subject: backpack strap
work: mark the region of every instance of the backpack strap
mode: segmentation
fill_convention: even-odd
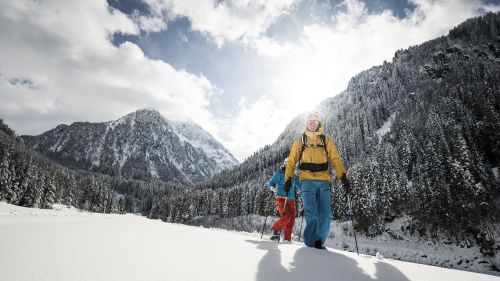
[[[320,136],[321,142],[322,140],[323,147],[325,151],[325,153],[327,157],[327,163],[329,160],[328,153],[326,145],[326,136],[323,134],[321,134]]]
[[[301,150],[299,156],[299,164],[301,164],[302,160],[302,155],[305,148],[306,147],[323,147],[325,151],[327,158],[327,163],[329,159],[328,157],[328,153],[326,145],[326,136],[323,134],[319,135],[322,143],[321,145],[308,145],[307,142],[307,137],[305,133],[304,132],[301,136],[301,144],[302,142]]]
[[[302,160],[302,155],[305,148],[307,144],[307,137],[305,133],[304,132],[301,136],[301,145],[302,143],[301,149],[299,155],[299,165],[301,164]]]

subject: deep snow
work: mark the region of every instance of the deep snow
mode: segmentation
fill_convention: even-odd
[[[391,259],[469,271],[483,273],[500,276],[500,272],[492,270],[494,264],[497,268],[500,263],[500,253],[492,258],[488,258],[481,254],[480,247],[471,241],[467,242],[452,242],[448,236],[444,233],[423,237],[416,234],[410,234],[406,227],[412,223],[411,217],[396,218],[393,222],[386,223],[384,232],[380,235],[368,237],[357,232],[357,239],[360,253],[373,256],[380,255]],[[249,232],[261,232],[265,217],[253,214],[243,216],[224,218],[215,215],[198,217],[187,222],[191,225],[209,227]],[[356,251],[352,225],[350,221],[340,222],[334,219],[331,223],[329,238],[326,242],[326,246],[333,249],[348,251],[352,252]],[[293,233],[294,240],[298,240],[299,234],[303,221],[299,216],[295,222]],[[489,226],[493,236],[500,240],[500,225],[493,224]],[[267,222],[266,233],[270,234],[270,226],[277,217],[268,217]]]
[[[254,234],[172,224],[128,214],[124,215],[112,215],[89,213],[57,206],[56,210],[44,210],[19,207],[0,202],[0,280],[20,280],[288,280],[398,280],[402,281],[429,280],[500,280],[494,276],[361,255],[331,249],[327,251],[308,248],[299,243],[289,245],[260,240],[260,234]]]

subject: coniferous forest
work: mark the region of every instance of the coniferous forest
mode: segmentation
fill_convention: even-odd
[[[452,30],[445,36],[396,52],[393,60],[367,70],[352,78],[346,91],[325,101],[318,101],[318,107],[327,133],[332,136],[348,168],[352,188],[355,228],[367,235],[382,234],[385,224],[399,217],[407,216],[411,219],[404,229],[409,233],[431,237],[444,232],[454,241],[472,241],[480,245],[484,255],[493,257],[499,249],[491,230],[492,225],[499,222],[500,196],[500,13],[491,14],[468,20]],[[95,212],[114,213],[133,212],[171,222],[189,223],[192,218],[210,215],[232,217],[250,214],[270,215],[274,209],[272,195],[265,186],[277,165],[287,156],[292,142],[304,129],[303,115],[297,115],[274,143],[262,148],[233,169],[223,171],[212,178],[193,187],[155,181],[139,181],[68,169],[24,147],[23,142],[6,124],[0,121],[0,199],[21,206],[47,208],[56,202]],[[346,195],[340,184],[332,180],[332,203],[335,219],[347,220]]]

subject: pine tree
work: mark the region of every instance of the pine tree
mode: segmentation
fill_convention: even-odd
[[[32,163],[31,161],[28,161],[25,174],[21,182],[20,188],[23,192],[19,202],[19,205],[28,207],[32,207],[34,203],[35,196],[36,190],[35,192],[36,186],[36,174],[35,167]]]
[[[246,185],[244,189],[242,192],[241,199],[240,197],[241,203],[241,215],[247,215],[248,213],[251,198],[249,195],[248,187]]]
[[[118,211],[118,213],[123,214],[125,213],[125,201],[123,197],[119,197],[118,202],[118,207],[117,205]],[[162,214],[160,211],[159,217],[162,218]],[[155,218],[155,216],[152,216],[152,218]],[[161,204],[160,206],[162,206]]]
[[[55,199],[56,187],[54,183],[54,174],[50,173],[44,177],[43,186],[43,194],[41,199],[41,203],[40,207],[43,208],[52,208],[52,206],[55,202]]]
[[[22,172],[22,176],[20,180],[19,189],[19,195],[17,204],[21,206],[25,206],[26,203],[25,203],[28,190],[33,181],[33,169],[31,157],[30,156],[25,164],[24,162],[24,171]]]
[[[224,191],[223,190],[221,199],[222,203],[222,208],[221,213],[222,217],[228,217],[229,215],[230,210],[229,203],[229,193],[228,191]]]
[[[6,190],[8,191],[6,195],[7,202],[14,204],[19,201],[18,196],[19,198],[19,189],[20,191],[18,177],[22,176],[20,175],[16,172],[16,161],[12,161],[9,168],[10,172],[10,188]],[[17,155],[13,155],[13,160],[17,157]]]
[[[37,208],[40,207],[41,200],[43,193],[44,187],[45,177],[44,173],[40,170],[37,170],[35,174],[34,180],[32,185],[30,186],[30,190],[28,196],[28,206]],[[40,166],[36,168],[40,169]]]
[[[12,180],[11,170],[10,170],[9,166],[10,157],[10,153],[9,149],[3,149],[2,157],[0,160],[0,200],[4,200],[8,202],[13,193]]]
[[[106,190],[106,195],[105,193],[106,200],[106,204],[104,212],[107,213],[117,213],[118,211],[118,202],[114,193],[115,192],[109,191],[111,190]]]
[[[211,202],[210,209],[210,214],[214,215],[220,215],[221,213],[221,206],[220,193],[215,191],[213,195],[213,198]]]
[[[62,201],[65,205],[69,207],[73,206],[73,205],[75,201],[75,190],[76,188],[75,179],[73,175],[69,175],[67,178],[66,187],[63,192],[62,199],[63,197]]]

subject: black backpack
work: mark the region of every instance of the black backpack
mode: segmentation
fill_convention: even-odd
[[[307,137],[305,133],[303,133],[301,137],[301,141],[302,145],[301,150],[299,156],[299,169],[302,170],[307,170],[312,172],[327,171],[328,169],[328,153],[326,145],[326,138],[324,134],[321,134],[320,137],[322,143],[320,144],[307,144]],[[318,164],[316,163],[303,163],[302,160],[302,156],[303,152],[306,147],[322,147],[325,151],[327,158],[327,162]]]

